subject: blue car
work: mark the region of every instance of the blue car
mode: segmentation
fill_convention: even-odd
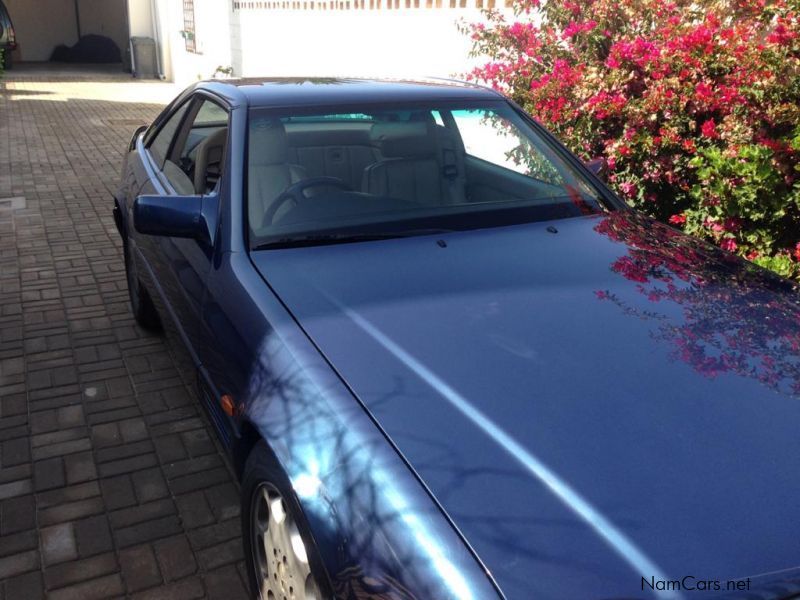
[[[451,82],[318,79],[245,79],[196,83],[131,140],[113,213],[122,238],[132,311],[141,327],[163,330],[182,366],[182,375],[204,405],[241,481],[242,534],[254,598],[435,600],[641,598],[784,598],[800,592],[800,295],[792,283],[626,208],[589,169],[516,105],[491,89]]]

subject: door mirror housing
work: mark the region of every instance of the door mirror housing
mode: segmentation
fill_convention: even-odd
[[[206,196],[196,195],[143,195],[136,198],[133,207],[133,221],[136,231],[141,234],[194,239],[212,245],[216,230],[218,210],[218,198],[216,194]]]
[[[596,176],[601,179],[605,179],[608,171],[608,163],[606,159],[602,157],[596,157],[585,162],[585,166]]]

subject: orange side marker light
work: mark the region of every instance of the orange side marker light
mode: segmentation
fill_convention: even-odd
[[[224,412],[231,417],[235,415],[236,409],[234,401],[232,396],[228,394],[223,394],[220,399],[220,403],[222,407]]]

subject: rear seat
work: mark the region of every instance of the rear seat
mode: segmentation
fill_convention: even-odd
[[[305,168],[308,177],[329,176],[340,178],[355,190],[360,189],[362,176],[365,168],[381,158],[370,142],[370,123],[330,123],[288,123],[286,127],[289,147],[288,162],[300,165]]]
[[[431,122],[412,121],[375,123],[370,132],[371,141],[383,158],[365,168],[361,188],[363,192],[382,196],[389,196],[431,206],[462,204],[466,201],[464,155],[452,133],[445,128]]]

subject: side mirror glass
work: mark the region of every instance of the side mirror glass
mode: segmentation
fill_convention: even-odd
[[[204,196],[196,195],[175,196],[171,195],[141,195],[133,203],[133,219],[135,230],[141,234],[195,239],[212,244],[216,228],[217,202],[217,195]]]

